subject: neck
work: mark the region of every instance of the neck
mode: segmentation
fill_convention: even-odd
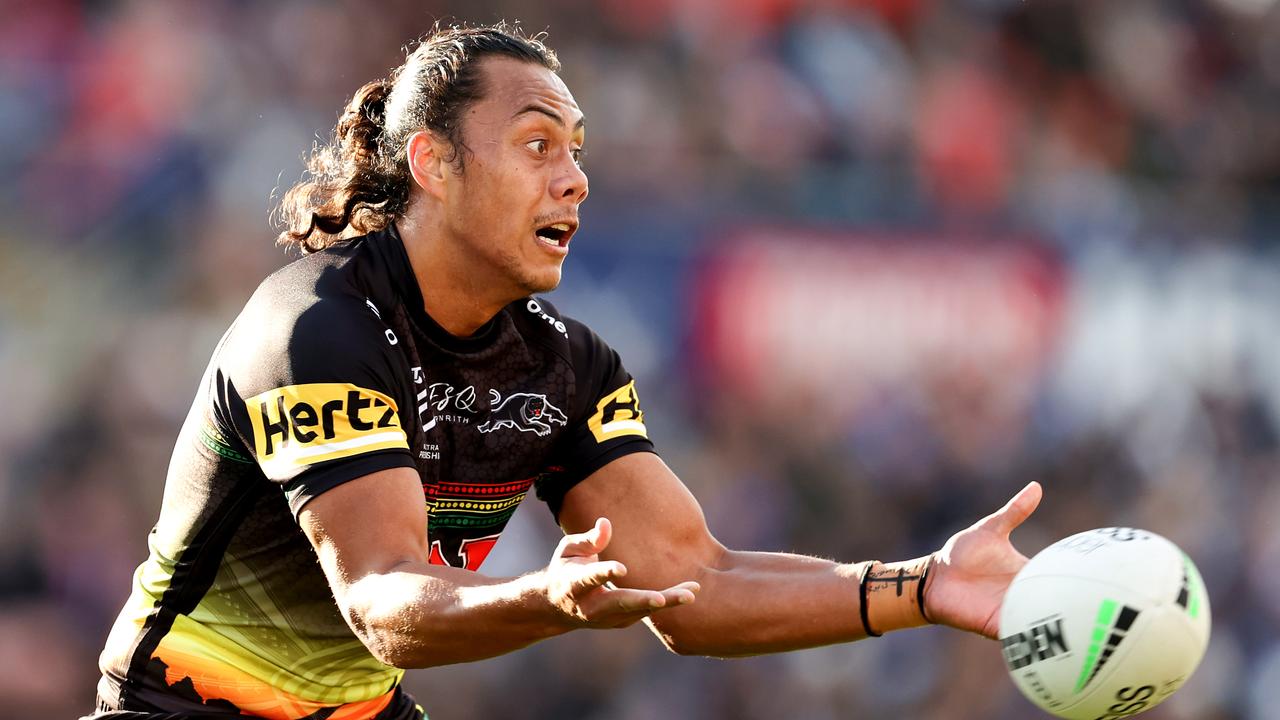
[[[520,298],[495,292],[496,283],[486,283],[467,257],[462,243],[452,241],[441,223],[424,221],[412,209],[396,222],[402,240],[422,296],[425,311],[440,326],[455,337],[469,337],[511,302]]]

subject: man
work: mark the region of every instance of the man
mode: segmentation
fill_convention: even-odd
[[[844,564],[795,555],[731,551],[713,539],[695,499],[653,451],[635,385],[616,354],[597,335],[532,295],[556,288],[589,184],[578,162],[585,136],[584,116],[558,75],[555,55],[538,41],[501,27],[440,29],[422,42],[388,80],[368,84],[356,94],[337,125],[334,142],[311,158],[311,177],[285,196],[282,242],[299,245],[307,255],[266,279],[216,348],[174,452],[150,554],[102,654],[98,717],[419,718],[423,712],[398,687],[404,668],[463,662],[499,655],[574,629],[623,627],[644,620],[675,653],[732,656],[816,646],[936,622],[994,637],[1003,592],[1025,560],[1008,542],[1008,533],[1034,511],[1041,491],[1032,483],[1001,510],[954,537],[939,552],[907,562]],[[514,579],[475,573],[520,500],[532,486],[567,532],[546,568]]]

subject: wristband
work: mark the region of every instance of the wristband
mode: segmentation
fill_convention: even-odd
[[[923,570],[920,579],[917,584],[917,603],[921,616],[927,624],[933,624],[926,611],[925,598],[925,593],[929,575],[933,565],[933,555],[928,556]]]
[[[924,613],[924,592],[929,570],[932,564],[932,555],[911,560],[888,564],[873,561],[865,564],[860,575],[859,588],[861,621],[868,637],[878,637],[889,631],[925,625],[931,622]]]
[[[866,636],[871,637],[880,637],[882,634],[873,632],[870,627],[868,605],[867,580],[869,574],[873,568],[880,561],[867,561],[863,565],[859,575],[859,605],[861,622]]]

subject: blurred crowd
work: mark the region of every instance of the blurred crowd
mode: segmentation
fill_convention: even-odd
[[[328,133],[351,92],[402,62],[404,46],[435,22],[519,20],[527,31],[546,31],[588,121],[586,164],[592,191],[556,303],[610,340],[639,381],[647,420],[661,453],[699,496],[716,536],[733,547],[798,551],[847,560],[909,558],[931,550],[1033,478],[1045,484],[1046,503],[1014,540],[1029,554],[1072,532],[1109,525],[1142,526],[1175,540],[1201,567],[1213,602],[1214,636],[1206,661],[1187,687],[1149,717],[1211,720],[1280,718],[1268,692],[1280,677],[1280,474],[1280,9],[1274,0],[652,0],[436,1],[0,0],[0,398],[0,715],[13,718],[73,717],[91,707],[99,651],[157,515],[169,451],[213,345],[259,280],[290,258],[274,246],[271,203],[301,175],[303,152]],[[839,384],[816,392],[794,367],[771,378],[784,391],[765,398],[719,370],[698,299],[746,227],[802,253],[807,229],[838,245],[871,231],[887,246],[1009,245],[1049,258],[1063,285],[1045,351],[1015,376],[927,344],[902,372],[844,402]],[[409,673],[405,681],[433,718],[917,718],[924,720],[1037,717],[1006,678],[997,645],[937,628],[800,653],[731,661],[670,657],[643,629],[573,634],[494,661]],[[499,543],[485,572],[523,573],[547,562],[557,530],[531,499]],[[851,349],[814,332],[813,353],[904,353],[873,336]],[[784,320],[803,349],[806,312]]]

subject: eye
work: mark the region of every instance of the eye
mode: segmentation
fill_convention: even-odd
[[[548,148],[548,142],[544,139],[539,139],[526,143],[526,146],[539,155],[546,155]]]
[[[571,148],[571,156],[575,164],[581,167],[586,150],[582,148]]]

